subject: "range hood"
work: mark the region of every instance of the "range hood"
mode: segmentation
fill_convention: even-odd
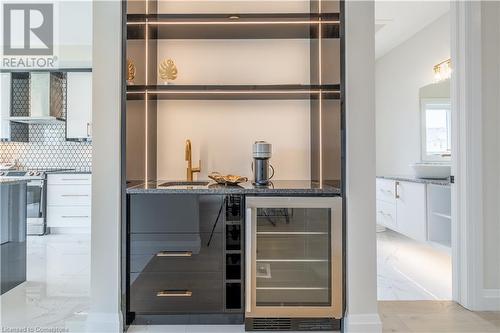
[[[54,94],[54,86],[51,82],[51,73],[44,72],[40,73],[36,72],[31,72],[30,75],[29,95],[30,105],[29,115],[23,116],[12,116],[7,119],[14,122],[29,124],[46,124],[55,123],[61,121],[61,110],[58,110],[52,102]]]

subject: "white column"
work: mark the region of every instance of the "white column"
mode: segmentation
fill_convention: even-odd
[[[87,322],[87,332],[121,332],[120,296],[120,144],[121,82],[122,39],[121,34],[121,1],[93,1],[93,146],[92,219],[91,252],[91,306]]]
[[[347,313],[345,326],[345,332],[380,332],[382,327],[378,313],[377,304],[376,240],[375,191],[376,171],[374,74],[375,70],[374,37],[374,1],[345,1],[346,84],[347,180]]]

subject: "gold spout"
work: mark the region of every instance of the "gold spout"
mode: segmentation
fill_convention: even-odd
[[[188,163],[187,164],[187,181],[193,181],[193,174],[201,171],[201,159],[199,162],[199,166],[193,168],[192,165],[192,153],[191,142],[188,138],[188,140],[186,140],[185,149],[185,159]]]

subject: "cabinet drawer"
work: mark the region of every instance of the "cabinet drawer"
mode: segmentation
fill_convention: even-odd
[[[222,271],[222,234],[218,233],[214,233],[209,247],[207,245],[210,237],[210,233],[204,233],[200,234],[131,234],[131,250],[130,261],[131,272],[195,272],[193,271],[215,272]]]
[[[378,200],[377,201],[377,224],[382,225],[393,230],[397,230],[396,210],[396,206],[393,204]]]
[[[91,185],[48,185],[48,196],[47,201],[48,205],[65,206],[91,206]]]
[[[223,295],[222,288],[223,280],[222,273],[218,272],[211,273],[189,272],[184,272],[180,273],[151,273],[131,274],[130,301],[130,311],[140,313],[160,314],[205,313],[213,313],[222,312],[223,308]]]
[[[49,174],[48,177],[48,185],[91,185],[91,174]]]
[[[132,195],[130,198],[130,224],[132,233],[190,233],[211,232],[221,206],[223,202],[223,196],[211,195],[202,196],[196,195],[169,195],[158,194],[154,195]],[[222,211],[215,232],[222,230],[224,211]]]
[[[376,180],[376,196],[377,200],[385,201],[386,202],[395,204],[396,200],[395,193],[395,186],[396,182],[394,180],[384,179],[380,179],[380,178]]]
[[[47,210],[47,223],[49,227],[90,227],[91,221],[91,206],[49,206]]]

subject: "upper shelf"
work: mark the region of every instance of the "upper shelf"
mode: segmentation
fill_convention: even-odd
[[[221,14],[196,14],[192,15],[182,14],[127,14],[127,39],[146,39],[146,30],[148,39],[298,39],[323,38],[339,38],[340,22],[338,13],[326,14],[239,14],[235,15]]]
[[[340,85],[236,85],[150,85],[146,86],[142,85],[129,85],[127,88],[127,100],[144,100],[146,96],[151,100],[256,100],[295,100],[316,99],[320,96],[325,99],[340,99]]]

